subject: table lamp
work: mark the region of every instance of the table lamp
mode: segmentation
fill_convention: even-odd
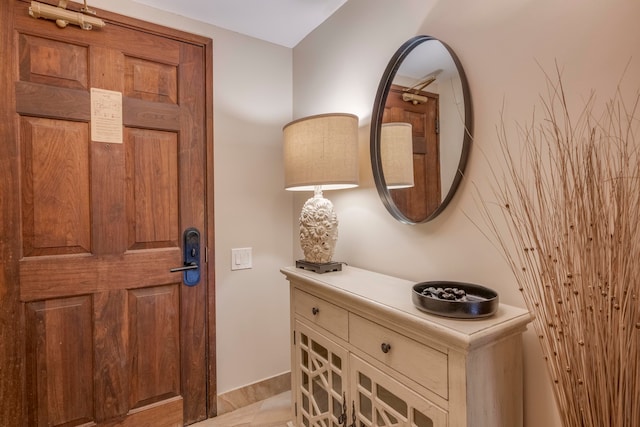
[[[300,244],[305,258],[296,262],[297,267],[321,273],[341,270],[342,263],[333,261],[332,259],[338,235],[338,221],[332,203],[324,197],[322,191],[352,188],[358,186],[358,117],[352,114],[332,113],[312,116],[293,121],[284,126],[283,131],[284,141],[283,148],[285,171],[285,189],[292,191],[314,191],[314,196],[306,201],[302,209],[299,220],[300,228]]]

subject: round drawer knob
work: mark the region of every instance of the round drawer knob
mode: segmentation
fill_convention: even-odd
[[[313,315],[317,315],[319,312],[320,311],[318,307],[313,307],[312,309],[312,313]]]
[[[383,343],[382,342],[381,347],[382,352],[386,354],[387,353],[391,350],[391,345],[387,343]]]

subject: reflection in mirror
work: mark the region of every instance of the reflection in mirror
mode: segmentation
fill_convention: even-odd
[[[385,184],[388,189],[410,188],[414,186],[413,159],[413,146],[412,127],[410,123],[395,123],[391,122],[382,124],[381,137],[381,151],[382,165],[385,175]]]
[[[380,197],[391,214],[400,221],[411,224],[426,222],[436,217],[446,206],[453,196],[462,176],[471,140],[471,105],[467,82],[460,63],[450,48],[440,41],[430,36],[417,36],[402,45],[390,61],[380,83],[374,106],[371,133],[371,154],[374,178]],[[402,157],[400,153],[390,152],[386,141],[389,123],[405,123],[411,126],[413,185],[397,185],[396,171],[390,169],[397,156]]]

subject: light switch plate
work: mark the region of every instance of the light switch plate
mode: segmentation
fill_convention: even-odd
[[[252,268],[252,248],[236,248],[232,249],[231,264],[231,270],[250,269]]]

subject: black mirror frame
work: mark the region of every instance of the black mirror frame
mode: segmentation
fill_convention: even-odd
[[[410,39],[401,46],[392,57],[387,66],[378,87],[373,107],[370,140],[370,152],[373,175],[378,193],[385,207],[394,218],[401,222],[408,224],[416,224],[431,221],[445,209],[453,197],[463,176],[471,146],[473,125],[471,98],[467,79],[459,59],[448,45],[434,37],[426,35],[419,35]],[[425,219],[419,222],[412,221],[396,206],[386,185],[382,169],[382,164],[380,152],[380,140],[382,120],[387,97],[394,78],[404,59],[419,45],[431,39],[439,42],[446,48],[455,64],[460,77],[464,101],[465,125],[464,137],[461,154],[456,174],[447,194],[436,210]]]

